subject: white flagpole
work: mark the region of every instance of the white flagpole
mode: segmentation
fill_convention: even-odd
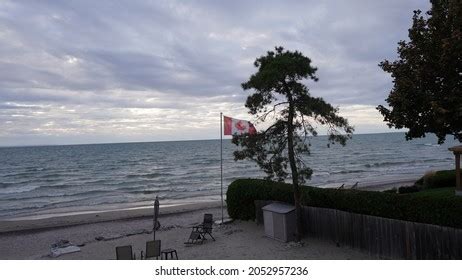
[[[223,142],[222,144],[223,138],[223,132],[222,128],[223,120],[223,114],[224,113],[220,112],[220,154],[221,170],[220,168],[221,176],[221,218],[222,226],[224,222],[224,212],[223,207],[224,209],[223,192]]]

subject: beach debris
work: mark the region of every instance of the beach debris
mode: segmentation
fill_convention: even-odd
[[[149,234],[153,232],[146,229],[139,229],[135,231],[127,234],[124,236],[130,236],[142,234]]]
[[[108,241],[117,239],[130,236],[144,234],[152,234],[153,230],[142,228],[143,229],[138,229],[132,232],[124,234],[116,234],[102,235],[95,237],[96,242],[97,241]],[[171,225],[167,226],[162,226],[158,231],[162,232],[163,231],[167,231],[176,228],[181,228],[181,226],[177,225]]]
[[[68,240],[62,239],[57,242],[53,244],[52,243],[52,248],[55,247],[65,247],[70,245],[68,244],[71,244]]]
[[[118,234],[109,234],[111,235],[103,236],[99,236],[95,237],[95,240],[100,241],[107,241],[117,239],[124,237],[124,235]]]
[[[69,246],[62,248],[52,248],[51,251],[51,257],[55,257],[55,258],[65,254],[73,253],[81,251],[81,249],[77,246],[71,245],[73,246]]]
[[[106,236],[105,236],[103,240],[105,241],[117,239],[124,237],[123,235],[119,234],[114,234]]]
[[[217,231],[223,232],[233,228],[232,226],[228,224],[229,225],[224,224],[226,225],[221,225],[216,228]]]
[[[219,220],[215,221],[215,225],[221,226],[233,222],[233,219],[231,218],[224,218],[223,220]]]
[[[243,232],[243,230],[241,229],[233,229],[235,230],[230,230],[223,233],[225,235],[230,235],[236,233]]]
[[[300,241],[299,242],[291,241],[293,242],[289,242],[284,246],[289,249],[292,248],[299,248],[304,246],[304,242]]]
[[[51,251],[50,256],[53,257],[58,257],[62,255],[81,251],[81,249],[67,240],[62,239],[55,243],[51,245]]]
[[[177,225],[170,225],[168,226],[164,226],[159,229],[159,231],[168,231],[172,229],[180,227]]]
[[[121,238],[135,235],[148,234],[152,234],[154,230],[151,230],[143,228],[144,229],[138,229],[132,232],[124,234],[115,234],[103,235],[95,237],[95,240],[100,241],[108,241],[117,239]],[[177,225],[171,225],[169,226],[163,226],[157,231],[167,231],[176,228],[181,227]]]
[[[175,228],[181,228],[181,226],[177,225],[170,225],[168,226],[164,226],[160,227],[157,231],[161,232],[166,231],[168,231]],[[143,233],[149,234],[153,233],[153,230],[148,230],[145,232]]]

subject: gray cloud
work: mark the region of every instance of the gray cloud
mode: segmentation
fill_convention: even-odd
[[[396,42],[406,38],[413,10],[418,9],[426,10],[429,5],[426,0],[399,1],[192,1],[23,1],[0,1],[0,123],[2,130],[0,145],[27,144],[54,142],[105,142],[113,140],[136,141],[216,137],[216,116],[221,111],[243,118],[248,118],[243,103],[247,94],[239,86],[254,71],[253,60],[277,45],[299,50],[312,58],[314,65],[318,67],[319,83],[309,83],[312,95],[324,97],[335,105],[340,105],[355,122],[359,132],[384,131],[385,127],[373,107],[383,102],[391,86],[389,77],[378,68],[377,64],[383,59],[396,57]],[[182,128],[180,133],[171,127]]]

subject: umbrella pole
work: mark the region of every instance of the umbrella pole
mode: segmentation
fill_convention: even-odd
[[[153,221],[153,234],[154,242],[156,239],[156,229],[158,222],[159,207],[159,203],[158,196],[156,196],[154,203]]]
[[[153,239],[155,242],[156,238],[156,229],[155,231],[156,222],[155,217],[156,219],[155,212],[155,203],[154,201],[153,214]]]

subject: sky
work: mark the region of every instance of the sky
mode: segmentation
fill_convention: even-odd
[[[411,24],[413,9],[428,10],[429,4],[427,0],[271,1],[157,1],[137,0],[123,1],[89,0],[67,1],[41,0],[0,0],[0,146],[155,141],[219,138],[219,113],[238,118],[252,120],[243,103],[250,92],[243,91],[240,84],[256,71],[253,61],[276,46],[283,46],[289,50],[298,50],[312,59],[312,64],[318,68],[319,82],[307,82],[312,96],[322,97],[340,110],[340,114],[348,119],[358,133],[391,132],[375,108],[383,103],[393,85],[390,76],[378,67],[379,61],[396,58],[397,41],[407,39],[407,31]]]

